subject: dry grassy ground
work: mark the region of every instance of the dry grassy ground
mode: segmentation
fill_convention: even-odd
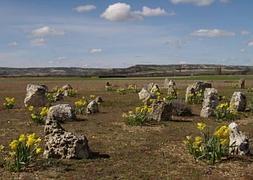
[[[122,113],[132,109],[141,104],[137,94],[131,94],[121,95],[111,92],[106,92],[104,89],[105,82],[109,81],[113,84],[123,87],[127,87],[127,84],[135,83],[140,87],[149,82],[155,82],[161,85],[163,84],[163,79],[114,79],[106,80],[102,79],[60,78],[12,78],[6,79],[2,78],[0,81],[0,104],[2,104],[5,96],[15,97],[18,102],[14,110],[6,110],[0,109],[0,144],[7,146],[9,141],[15,138],[21,133],[27,133],[34,132],[43,137],[43,126],[32,123],[29,118],[29,114],[25,109],[23,105],[23,100],[25,96],[25,88],[28,83],[39,83],[44,84],[52,88],[56,86],[61,86],[68,83],[78,90],[78,97],[74,98],[66,98],[63,102],[68,102],[72,104],[78,98],[92,94],[102,96],[105,102],[101,107],[101,113],[89,116],[80,116],[78,121],[71,122],[67,122],[62,126],[67,130],[79,134],[85,134],[89,141],[90,148],[94,151],[104,154],[108,154],[111,158],[101,158],[85,160],[55,160],[47,162],[41,161],[41,169],[33,168],[30,172],[12,173],[0,167],[1,179],[112,179],[229,179],[253,179],[253,164],[251,159],[246,159],[240,160],[236,159],[225,161],[214,166],[208,165],[202,162],[195,162],[193,158],[188,154],[182,142],[186,135],[198,133],[195,127],[197,122],[202,120],[198,116],[200,110],[200,106],[194,106],[193,109],[196,116],[184,118],[176,118],[177,120],[149,126],[139,127],[130,127],[126,125],[121,117]],[[235,89],[231,85],[237,81],[235,77],[224,77],[226,76],[211,80],[213,86],[219,90],[220,94],[230,97]],[[248,114],[238,121],[242,130],[248,133],[250,137],[253,129],[253,114]],[[176,81],[181,97],[183,97],[187,85],[194,81],[179,77]],[[205,120],[209,126],[215,127],[222,124],[214,121],[214,119]],[[253,87],[253,78],[248,76],[247,87]]]

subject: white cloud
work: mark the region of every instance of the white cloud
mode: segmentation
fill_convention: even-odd
[[[59,35],[64,35],[64,31],[57,30],[48,26],[45,26],[37,29],[35,29],[32,31],[32,35],[38,37],[50,36]]]
[[[42,46],[46,44],[46,40],[43,38],[39,38],[31,40],[31,44],[34,46]]]
[[[98,48],[93,48],[89,50],[89,53],[93,54],[97,53],[101,53],[102,51],[102,49]]]
[[[143,16],[149,16],[147,17],[152,16],[160,16],[171,15],[175,15],[175,13],[171,12],[173,13],[168,14],[165,10],[160,8],[161,7],[155,8],[153,9],[145,6],[143,7],[141,12],[136,12]]]
[[[199,6],[207,6],[212,4],[215,0],[172,0],[170,1],[174,4],[191,4]]]
[[[94,10],[96,9],[96,6],[92,5],[79,5],[81,6],[77,6],[77,7],[73,9],[76,11],[80,13],[93,11]]]
[[[249,41],[247,45],[249,46],[253,46],[253,40],[251,41]]]
[[[246,52],[246,50],[244,49],[240,49],[241,54],[242,53]]]
[[[219,37],[234,36],[235,36],[235,33],[233,32],[226,31],[218,29],[200,29],[195,31],[190,35],[200,37],[206,37],[210,38]]]
[[[142,17],[136,13],[132,11],[131,10],[131,6],[125,3],[116,3],[114,4],[108,6],[108,7],[101,16],[103,18],[110,21],[124,21],[129,20],[142,19]]]
[[[249,31],[243,30],[239,33],[241,33],[241,35],[249,35],[251,33]]]
[[[9,48],[10,47],[14,47],[18,46],[18,43],[15,41],[13,42],[8,43]]]

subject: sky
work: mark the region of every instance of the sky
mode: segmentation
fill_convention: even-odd
[[[128,67],[137,64],[214,64],[237,65],[253,65],[253,0],[123,0],[119,1],[111,0],[0,0],[0,67],[74,67],[103,68]]]

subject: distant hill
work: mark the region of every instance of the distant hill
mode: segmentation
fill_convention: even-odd
[[[182,64],[178,65],[137,65],[126,68],[110,68],[112,69],[93,68],[61,67],[36,68],[10,68],[0,67],[0,77],[8,77],[31,76],[69,76],[92,77],[135,77],[158,76],[174,76],[197,75],[211,75],[228,74],[232,75],[249,74],[253,74],[253,66],[233,66],[227,65],[193,64]]]

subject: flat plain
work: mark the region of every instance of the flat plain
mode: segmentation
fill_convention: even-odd
[[[24,106],[23,102],[26,92],[26,86],[28,83],[45,84],[51,89],[56,86],[60,87],[65,84],[70,84],[73,88],[78,90],[78,96],[73,98],[67,97],[62,101],[56,103],[69,103],[73,105],[75,101],[83,96],[87,96],[92,95],[101,96],[105,102],[100,105],[100,113],[94,115],[84,116],[78,116],[78,120],[64,123],[63,128],[76,134],[83,134],[88,138],[90,147],[92,151],[98,152],[102,155],[96,158],[85,160],[41,160],[40,166],[32,167],[25,172],[14,173],[10,172],[3,168],[0,168],[1,179],[110,179],[217,179],[253,179],[253,159],[249,158],[241,159],[236,158],[227,160],[213,166],[207,164],[203,162],[197,162],[188,153],[183,141],[187,135],[194,135],[197,133],[196,126],[196,122],[205,122],[213,128],[230,122],[217,122],[214,118],[205,119],[198,117],[202,105],[192,105],[194,115],[189,117],[174,117],[172,121],[134,127],[126,125],[122,117],[122,113],[133,109],[142,103],[138,98],[138,94],[128,94],[122,95],[115,92],[107,92],[104,87],[107,82],[120,87],[126,87],[130,84],[135,84],[140,88],[151,82],[157,83],[162,87],[165,78],[115,78],[107,79],[89,78],[39,77],[37,78],[0,78],[0,144],[7,146],[12,139],[16,138],[22,133],[29,133],[34,132],[43,138],[43,125],[38,125],[30,121],[29,113]],[[243,77],[246,79],[246,88],[253,88],[253,76],[196,76],[197,77],[180,77],[170,78],[175,80],[179,93],[179,97],[183,100],[187,85],[197,80],[204,80],[212,83],[213,87],[218,89],[219,95],[223,95],[230,99],[233,92],[237,90],[235,86],[239,79]],[[237,122],[242,130],[252,139],[253,125],[253,113],[245,113]],[[14,109],[6,110],[2,108],[3,101],[5,96],[15,97],[17,103]],[[252,98],[252,93],[242,90],[246,94],[248,99]],[[109,158],[104,157],[103,154],[109,155]]]

